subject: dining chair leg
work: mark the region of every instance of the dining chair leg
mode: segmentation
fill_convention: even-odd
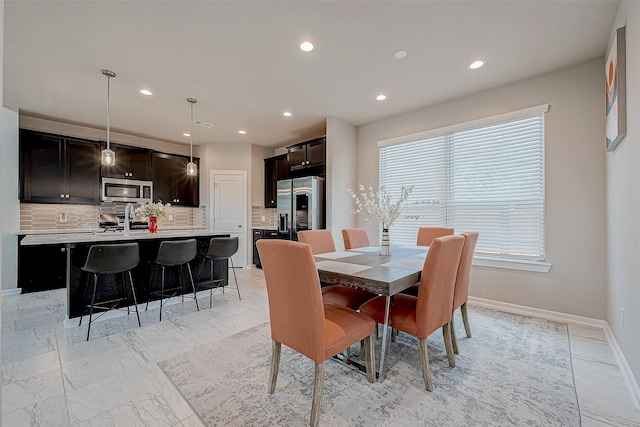
[[[94,273],[94,283],[90,309],[87,336],[86,340],[88,341],[89,339],[92,320],[93,309],[94,307],[95,297],[97,285],[98,275]]]
[[[396,342],[398,331],[397,329],[392,329],[391,337],[391,341],[394,342]]]
[[[229,257],[229,261],[231,262],[231,269],[233,273],[237,291],[239,299],[241,300],[240,292],[236,274],[232,259],[233,258]]]
[[[194,298],[196,305],[197,311],[199,311],[199,306],[197,298],[197,294],[193,278],[192,271],[189,264],[187,262],[187,267],[189,274],[190,279],[191,281],[192,289],[194,294]]]
[[[467,302],[466,302],[461,305],[461,313],[466,333],[467,338],[471,338],[472,336],[469,322],[468,318],[467,307]]]
[[[455,329],[454,316],[452,313],[451,323],[450,321],[451,339],[454,353],[459,355],[459,350],[457,338]]]
[[[132,295],[134,303],[137,319],[139,327],[141,327],[141,325],[138,308],[137,298],[135,292],[131,271],[129,269],[128,274],[131,287]]]
[[[268,393],[271,394],[274,392],[278,374],[281,350],[281,343],[272,339],[272,357],[271,362],[269,384]]]
[[[165,270],[165,266],[162,266],[161,269],[162,272],[161,277],[161,287],[160,300],[160,304],[159,321],[163,320],[162,319],[162,312],[163,304],[164,290]]]
[[[455,357],[452,344],[451,331],[451,323],[446,323],[442,328],[445,347],[450,367],[455,367]]]
[[[427,344],[427,338],[419,338],[418,341],[419,356],[425,388],[427,391],[431,392],[433,389],[432,383],[432,379],[429,366]]]
[[[324,362],[315,363],[314,388],[313,397],[310,421],[310,427],[317,427],[319,424],[319,422],[322,400],[324,377]]]
[[[366,362],[366,368],[368,380],[370,383],[374,383],[376,379],[375,370],[376,367],[375,362],[374,335],[372,334],[364,339],[364,343]]]

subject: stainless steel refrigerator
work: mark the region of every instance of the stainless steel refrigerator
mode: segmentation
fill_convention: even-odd
[[[277,203],[278,237],[283,239],[296,240],[299,231],[325,228],[324,205],[324,178],[318,177],[303,177],[277,181]]]

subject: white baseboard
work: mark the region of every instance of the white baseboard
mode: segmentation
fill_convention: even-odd
[[[605,336],[620,370],[630,395],[632,402],[637,409],[640,409],[640,388],[610,328],[608,322],[601,320],[558,312],[485,299],[469,296],[469,302],[471,305],[481,307],[528,316],[542,318],[549,320],[563,322],[571,322],[604,329]]]
[[[627,387],[631,396],[632,401],[636,408],[640,410],[640,387],[633,374],[620,347],[619,346],[608,323],[606,323],[604,329],[605,335],[613,353]]]
[[[15,288],[11,289],[3,289],[1,293],[2,297],[16,295],[20,295],[22,292],[21,288]]]

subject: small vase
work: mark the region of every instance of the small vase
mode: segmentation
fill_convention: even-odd
[[[156,233],[157,231],[157,218],[156,216],[153,216],[149,217],[149,232],[152,233]]]
[[[381,243],[380,251],[380,255],[385,256],[391,255],[391,248],[389,238],[389,230],[387,229],[383,229]]]

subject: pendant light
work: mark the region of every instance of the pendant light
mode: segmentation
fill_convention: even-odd
[[[187,173],[189,176],[193,176],[197,175],[197,165],[193,161],[193,105],[198,101],[193,98],[187,98],[187,101],[191,104],[190,131],[190,161],[187,165]]]
[[[110,133],[109,110],[109,106],[110,82],[110,78],[115,78],[116,74],[112,71],[103,69],[102,74],[106,76],[108,81],[107,86],[107,111],[106,142],[106,149],[102,151],[101,156],[101,161],[102,165],[109,166],[115,166],[115,154],[110,148]]]

